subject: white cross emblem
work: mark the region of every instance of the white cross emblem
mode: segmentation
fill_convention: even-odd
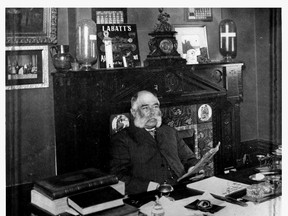
[[[229,37],[236,37],[236,33],[234,32],[229,32],[229,27],[227,24],[225,27],[225,32],[221,33],[220,36],[222,38],[226,38],[226,42],[225,44],[227,49],[229,46]],[[232,43],[234,43],[234,40],[232,40]],[[235,45],[231,46],[234,47],[234,46]]]

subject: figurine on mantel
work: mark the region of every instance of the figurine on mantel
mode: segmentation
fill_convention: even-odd
[[[154,32],[168,32],[172,31],[172,27],[171,24],[168,23],[168,18],[169,20],[170,16],[168,13],[164,12],[164,9],[163,8],[159,8],[160,15],[159,13],[158,17],[159,23],[156,24],[154,28]]]

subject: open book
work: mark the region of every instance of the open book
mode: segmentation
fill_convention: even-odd
[[[176,180],[178,181],[178,182],[182,180],[192,176],[194,174],[199,171],[199,169],[205,166],[205,164],[209,162],[210,160],[215,154],[219,149],[220,145],[220,142],[218,142],[217,146],[211,149],[207,152],[205,154],[200,160],[193,168],[194,169],[189,170],[189,172],[188,172]]]

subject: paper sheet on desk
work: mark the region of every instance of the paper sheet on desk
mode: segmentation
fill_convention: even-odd
[[[224,179],[222,179],[214,176],[203,180],[196,182],[191,183],[186,186],[189,188],[190,188],[202,191],[207,191],[207,192],[221,196],[225,196],[232,193],[242,190],[246,189],[249,185]]]

